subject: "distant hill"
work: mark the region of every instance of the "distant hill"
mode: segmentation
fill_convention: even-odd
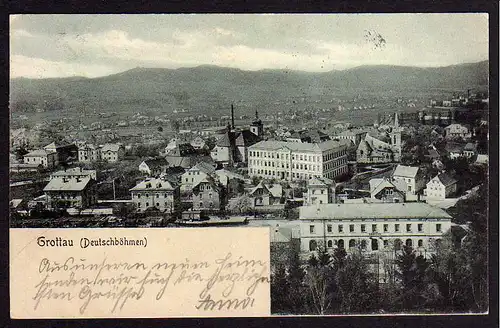
[[[353,94],[366,90],[381,92],[392,90],[427,90],[435,88],[463,90],[468,88],[485,87],[488,83],[489,70],[487,60],[477,63],[465,64],[434,68],[424,68],[400,66],[362,66],[346,70],[315,73],[297,71],[277,70],[246,71],[238,69],[205,65],[192,68],[167,69],[159,68],[135,68],[121,73],[99,78],[85,78],[81,77],[40,79],[14,78],[10,84],[11,107],[13,111],[33,112],[38,108],[46,110],[58,110],[64,108],[95,108],[100,110],[119,111],[124,108],[134,108],[138,110],[148,108],[161,109],[167,112],[183,108],[201,112],[207,109],[227,108],[228,104],[235,101],[263,103],[303,96],[303,97],[344,93]]]

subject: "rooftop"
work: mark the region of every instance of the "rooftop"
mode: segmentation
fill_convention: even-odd
[[[451,216],[441,209],[424,203],[361,203],[357,204],[328,204],[304,206],[300,207],[300,219],[378,219],[407,218],[424,219],[428,218],[443,219],[451,219]]]
[[[147,179],[143,181],[142,181],[134,187],[129,190],[131,191],[151,190],[154,191],[171,191],[175,189],[171,182],[167,180],[158,178],[154,178],[150,179]]]
[[[314,144],[306,143],[291,142],[279,141],[269,141],[262,141],[256,144],[249,147],[250,150],[272,150],[287,149],[291,151],[310,152],[316,152],[333,149],[346,147],[345,144],[339,142],[335,140],[330,140],[320,143],[312,143]]]
[[[405,177],[411,178],[415,178],[419,170],[419,167],[406,166],[402,165],[398,165],[394,171],[393,174],[393,176]]]
[[[91,181],[91,177],[84,177],[80,179],[66,179],[62,177],[54,177],[45,187],[42,191],[81,191],[85,189]]]

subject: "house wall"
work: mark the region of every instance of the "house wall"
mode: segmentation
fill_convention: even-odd
[[[397,219],[365,219],[347,220],[345,219],[341,221],[332,219],[328,220],[314,219],[316,220],[301,219],[300,226],[301,245],[300,248],[302,252],[310,253],[310,243],[312,239],[319,245],[326,244],[327,249],[332,249],[342,247],[348,250],[351,241],[357,247],[364,240],[366,243],[366,252],[372,252],[377,251],[372,248],[372,239],[377,240],[379,250],[394,248],[395,239],[399,239],[404,246],[410,239],[412,247],[419,249],[424,249],[432,253],[435,240],[440,239],[444,233],[451,228],[451,219],[407,219],[403,218]],[[410,230],[408,232],[407,225],[409,225]],[[364,225],[364,232],[361,230]],[[375,226],[375,233],[372,226]]]
[[[203,191],[199,191],[198,193],[194,192],[192,197],[193,201],[193,210],[200,210],[217,211],[221,209],[221,197],[220,193],[216,190],[212,190],[211,186],[209,190],[206,189],[206,186],[210,186],[206,183]],[[203,184],[197,185],[202,187]]]
[[[159,190],[152,189],[150,190],[140,190],[131,192],[132,201],[136,206],[138,212],[144,212],[148,208],[155,207],[161,211],[167,212],[171,212],[175,210],[175,201],[178,196],[175,191]]]
[[[213,150],[211,152],[211,156],[215,162],[229,162],[231,158],[230,157],[230,149],[229,147],[225,147],[215,146]]]
[[[287,150],[286,149],[272,150],[259,149],[250,147],[248,153],[248,171],[250,176],[257,176],[270,179],[291,180],[306,180],[315,176],[335,179],[347,173],[347,151],[342,147],[338,149],[319,151],[313,151],[303,152]]]

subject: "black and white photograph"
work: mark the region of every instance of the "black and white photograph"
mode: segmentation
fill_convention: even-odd
[[[9,147],[9,200],[10,228],[89,228],[214,229],[267,227],[270,235],[270,300],[272,316],[488,314],[489,118],[490,108],[489,15],[484,13],[426,13],[322,14],[10,14]]]

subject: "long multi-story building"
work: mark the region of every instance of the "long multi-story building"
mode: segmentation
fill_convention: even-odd
[[[444,233],[451,228],[451,216],[441,209],[424,203],[362,203],[360,204],[327,204],[306,206],[300,207],[300,227],[301,251],[305,253],[313,252],[319,247],[324,247],[328,249],[341,248],[349,249],[361,247],[363,251],[370,253],[381,251],[399,251],[403,245],[412,247],[422,254],[431,254]]]
[[[335,179],[348,173],[347,161],[347,145],[335,140],[330,140],[320,143],[301,143],[277,141],[262,141],[249,147],[248,152],[249,156],[248,167],[249,176],[257,176],[265,178],[270,178],[286,180],[306,180],[316,177],[323,177],[331,179]]]

